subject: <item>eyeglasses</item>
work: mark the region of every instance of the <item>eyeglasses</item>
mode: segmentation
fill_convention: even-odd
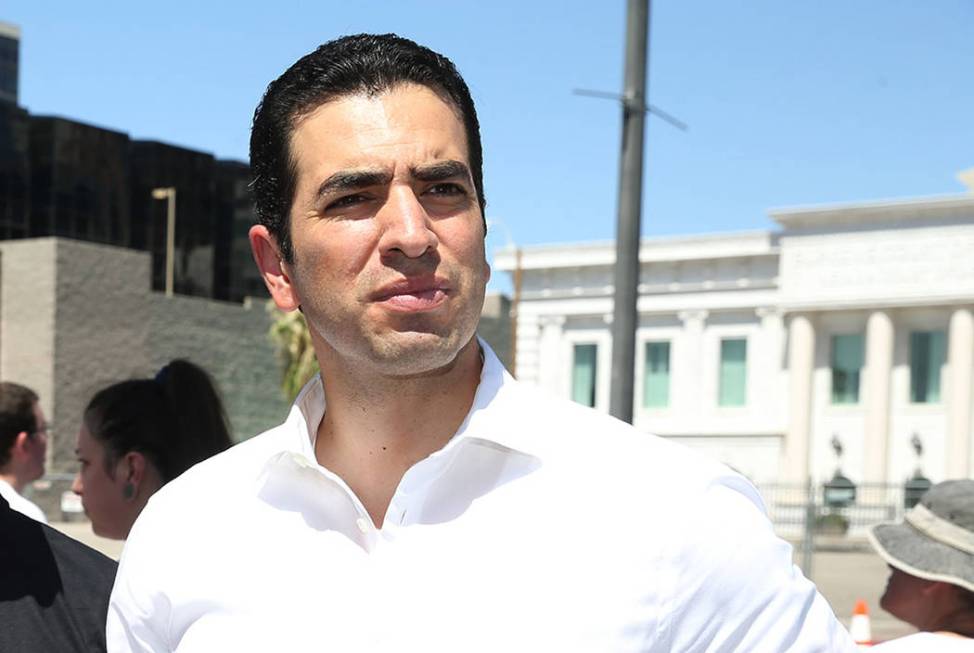
[[[53,429],[53,425],[50,423],[46,423],[41,425],[32,432],[31,435],[41,434],[42,433],[50,435]]]

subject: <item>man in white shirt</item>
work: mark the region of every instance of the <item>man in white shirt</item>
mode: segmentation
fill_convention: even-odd
[[[754,488],[725,467],[603,415],[516,383],[475,333],[487,280],[481,146],[475,109],[466,85],[448,59],[395,35],[360,35],[331,41],[303,58],[270,85],[255,116],[250,150],[259,223],[249,232],[255,258],[278,307],[303,310],[322,372],[302,390],[284,424],[195,467],[155,495],[130,534],[113,592],[108,621],[109,651],[844,651],[853,645],[824,600],[792,564],[789,546],[775,537]],[[538,192],[556,192],[539,177]]]
[[[43,476],[45,469],[45,460],[49,426],[46,421],[36,393],[23,385],[4,381],[0,385],[0,494],[9,504],[11,508],[45,524],[46,518],[41,508],[21,495],[28,484]]]

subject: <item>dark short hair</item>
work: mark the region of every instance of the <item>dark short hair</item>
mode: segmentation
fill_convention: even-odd
[[[34,433],[38,427],[34,410],[34,406],[38,399],[37,393],[25,386],[11,382],[1,382],[0,387],[0,467],[4,466],[9,462],[11,455],[11,450],[18,435],[22,432]]]
[[[482,151],[478,118],[468,87],[451,61],[445,57],[408,39],[392,34],[377,35],[359,34],[340,38],[326,43],[300,59],[269,85],[255,112],[251,136],[250,151],[255,207],[258,219],[277,240],[285,261],[294,260],[290,234],[289,215],[296,186],[296,167],[290,151],[290,138],[298,120],[323,104],[335,99],[358,94],[373,96],[405,83],[412,83],[428,87],[445,97],[461,115],[466,135],[471,173],[483,218],[486,202],[483,188]]]
[[[222,404],[213,382],[203,369],[185,360],[174,360],[160,370],[154,379],[138,379],[119,382],[97,392],[86,407],[83,420],[90,434],[105,447],[105,469],[112,475],[115,462],[127,453],[135,451],[144,455],[158,471],[164,484],[176,477],[193,465],[232,446]]]

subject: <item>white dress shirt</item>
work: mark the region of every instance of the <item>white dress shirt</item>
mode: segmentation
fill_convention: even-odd
[[[20,495],[13,486],[3,479],[0,479],[0,494],[8,503],[12,509],[21,513],[35,520],[46,524],[47,520],[43,511],[34,503]]]
[[[876,651],[880,653],[974,653],[974,639],[940,633],[921,632],[889,641],[870,648],[871,651]]]
[[[407,470],[378,529],[343,480],[317,463],[312,442],[325,409],[322,385],[317,378],[303,389],[284,424],[194,467],[155,495],[135,525],[123,553],[109,609],[108,651],[393,651],[420,652],[851,651],[855,648],[823,598],[792,564],[790,546],[775,537],[754,487],[724,466],[579,405],[555,399],[512,379],[484,343],[485,364],[469,416],[446,446]]]

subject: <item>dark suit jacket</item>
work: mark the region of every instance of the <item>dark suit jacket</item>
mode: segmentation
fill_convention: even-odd
[[[12,510],[7,502],[0,497],[0,653],[45,653],[105,651],[105,627],[108,601],[117,566],[113,560],[47,526]]]

